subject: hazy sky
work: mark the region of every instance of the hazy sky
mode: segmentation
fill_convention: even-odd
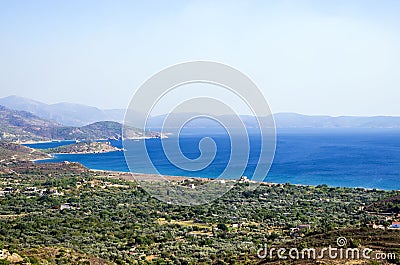
[[[295,112],[307,114],[354,115],[400,115],[400,1],[349,1],[200,1],[0,1],[0,97],[16,94],[49,103],[64,102],[74,102],[105,108],[126,108],[132,94],[138,86],[154,73],[170,65],[189,60],[211,60],[228,64],[247,74],[259,85],[266,97],[273,112]]]

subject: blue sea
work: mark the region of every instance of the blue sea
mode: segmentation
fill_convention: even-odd
[[[390,190],[395,189],[400,191],[400,130],[390,129],[282,129],[277,131],[276,151],[272,166],[265,180],[266,182],[314,185],[325,184],[329,186],[374,188]],[[230,152],[230,145],[229,138],[223,134],[208,135],[204,132],[182,134],[179,141],[180,149],[188,158],[193,159],[199,156],[198,142],[205,136],[212,137],[217,146],[217,153],[212,163],[206,168],[197,172],[181,170],[170,163],[163,152],[160,139],[140,140],[145,141],[151,159],[159,172],[166,175],[173,175],[214,178],[222,172],[228,161]],[[87,167],[93,169],[119,171],[129,171],[123,152],[118,151],[102,154],[60,154],[51,159],[37,162],[53,162],[68,161],[81,163]],[[243,175],[251,176],[257,162],[259,138],[255,136],[250,135],[251,150],[247,167]],[[135,161],[133,171],[143,173],[152,173],[142,161],[139,153],[136,157],[132,157]],[[72,143],[70,142],[52,142],[26,145],[35,148],[48,148]],[[122,147],[121,141],[111,141],[112,145]],[[132,141],[131,145],[140,144],[140,141]],[[173,141],[172,137],[163,141]]]

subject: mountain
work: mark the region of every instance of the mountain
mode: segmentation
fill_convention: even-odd
[[[369,117],[343,116],[336,117],[328,116],[317,116],[303,115],[295,113],[276,113],[274,117],[276,128],[356,128],[400,128],[400,117],[381,116]],[[175,113],[170,115],[169,119],[172,121],[169,124],[171,128],[179,128],[185,120],[196,115],[195,113]],[[220,126],[217,123],[208,119],[195,119],[186,124],[188,128],[216,128]],[[151,117],[148,122],[149,127],[153,129],[157,129],[161,128],[166,117],[166,115],[161,115],[159,116]],[[239,116],[247,128],[258,128],[257,120],[254,116],[244,115]],[[222,115],[221,119],[232,125],[234,127],[239,126],[232,116]]]
[[[0,104],[11,109],[31,112],[39,118],[47,120],[51,120],[59,124],[80,128],[85,125],[101,121],[107,121],[122,122],[125,114],[125,110],[119,109],[102,110],[98,108],[79,104],[68,103],[48,104],[26,98],[15,96],[8,96],[10,97],[0,98]],[[382,116],[369,117],[347,116],[341,116],[337,117],[322,115],[319,116],[305,115],[294,113],[276,113],[274,117],[277,128],[400,128],[400,117]],[[194,128],[213,128],[217,126],[215,122],[211,122],[204,119],[195,119],[188,126]],[[172,114],[171,121],[172,119],[171,127],[181,126],[181,121],[185,120],[193,114],[182,113]],[[161,128],[166,115],[150,117],[148,124],[149,128]],[[250,128],[257,126],[257,121],[253,116],[245,115],[240,116],[246,126]],[[225,116],[221,116],[230,123],[234,121],[233,117]],[[135,113],[139,116],[141,114]]]
[[[169,129],[166,127],[176,128],[180,128],[182,126],[182,122],[190,119],[195,116],[202,115],[199,113],[173,113],[168,116],[168,125],[166,126],[164,123],[164,128]],[[220,127],[218,123],[212,119],[202,118],[192,120],[185,125],[189,128],[215,128]],[[167,115],[158,115],[160,116],[149,117],[147,124],[149,128],[160,129],[163,125],[164,121],[167,117]],[[227,115],[222,115],[218,117],[225,126],[234,128],[238,126],[238,121],[235,116]],[[257,126],[257,120],[254,116],[246,115],[241,115],[240,118],[244,125],[249,128],[253,128]]]
[[[96,122],[82,127],[64,126],[53,121],[43,119],[25,111],[12,110],[0,105],[0,140],[5,141],[19,141],[23,142],[30,141],[59,140],[85,140],[108,139],[122,138],[122,124],[117,122],[107,121]],[[130,127],[126,131],[126,138],[160,137],[156,132],[143,132],[142,130]]]
[[[122,124],[117,122],[109,121],[100,121],[85,126],[79,127],[66,127],[58,128],[55,135],[53,135],[53,139],[62,139],[67,140],[78,139],[87,140],[110,139],[118,139],[122,138]],[[155,132],[146,132],[136,128],[130,127],[125,129],[125,138],[138,139],[148,137],[159,137],[159,134]]]
[[[55,121],[63,125],[70,126],[83,126],[95,122],[108,120],[121,122],[123,119],[125,111],[121,109],[104,110],[94,107],[79,104],[67,103],[47,104],[27,98],[15,96],[9,96],[4,98],[0,98],[0,104],[11,109],[29,112],[41,118]]]
[[[386,116],[363,117],[353,116],[340,116],[336,117],[330,116],[314,116],[304,115],[293,113],[279,113],[274,115],[275,122],[277,128],[400,128],[400,117]]]

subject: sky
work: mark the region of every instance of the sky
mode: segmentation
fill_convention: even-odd
[[[107,1],[39,1],[0,1],[0,97],[16,95],[30,98],[48,103],[68,102],[79,103],[104,108],[125,108],[136,89],[148,78],[164,68],[182,62],[197,60],[209,60],[228,64],[249,76],[260,88],[273,112],[295,112],[304,114],[347,115],[400,115],[398,104],[400,95],[400,1],[375,0],[317,1]]]

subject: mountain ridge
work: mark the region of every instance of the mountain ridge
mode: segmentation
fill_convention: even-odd
[[[10,109],[30,112],[35,115],[42,118],[55,121],[66,126],[83,126],[94,122],[111,120],[114,121],[121,121],[125,112],[124,110],[117,110],[118,114],[122,118],[120,119],[116,118],[116,110],[102,110],[98,108],[81,104],[64,102],[52,104],[48,104],[38,101],[23,97],[12,95],[4,98],[0,98],[0,104]]]
[[[0,98],[0,104],[10,109],[30,112],[43,119],[50,120],[65,126],[81,127],[90,124],[101,121],[106,121],[123,122],[125,111],[124,109],[113,109],[103,110],[95,107],[72,103],[64,102],[53,104],[48,104],[38,101],[22,97],[14,96]],[[394,116],[352,116],[306,115],[290,112],[281,112],[274,114],[275,123],[277,128],[400,128],[400,117]],[[150,117],[148,124],[150,128],[161,128],[165,117],[164,115]],[[252,116],[246,115],[240,115],[247,127],[257,127],[257,120]],[[191,127],[196,128],[212,127],[216,125],[203,120],[192,121]],[[180,126],[180,121],[188,114],[181,114],[172,114],[176,126]]]

